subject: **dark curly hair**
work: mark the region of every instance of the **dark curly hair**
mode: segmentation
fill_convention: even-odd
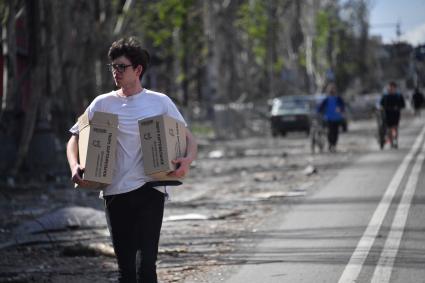
[[[143,69],[139,77],[141,80],[143,75],[147,69],[150,61],[150,56],[147,50],[142,47],[140,42],[134,37],[129,37],[127,38],[122,38],[112,43],[108,53],[108,58],[112,61],[119,57],[124,56],[129,59],[134,68],[140,65],[144,68]]]
[[[397,88],[397,83],[394,81],[390,81],[389,84],[389,86],[396,88]]]

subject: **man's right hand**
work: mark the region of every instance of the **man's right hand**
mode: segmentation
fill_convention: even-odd
[[[82,187],[83,187],[88,185],[88,181],[83,180],[83,177],[84,169],[80,164],[76,164],[72,169],[72,175],[71,180],[75,183]]]

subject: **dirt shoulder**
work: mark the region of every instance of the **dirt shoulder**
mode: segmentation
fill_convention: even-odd
[[[318,189],[336,173],[338,169],[348,164],[361,154],[376,149],[374,138],[374,122],[355,122],[348,133],[341,135],[339,153],[310,155],[308,138],[296,135],[278,139],[255,137],[241,140],[223,141],[211,141],[203,145],[194,168],[183,186],[171,190],[171,201],[167,201],[161,237],[158,270],[161,282],[180,282],[192,278],[202,281],[202,274],[220,265],[230,265],[244,262],[235,253],[239,245],[253,243],[257,240],[253,233],[258,225],[279,207],[288,206]],[[0,198],[0,242],[2,246],[0,261],[0,282],[114,282],[116,278],[116,264],[106,227],[73,226],[51,231],[19,236],[19,244],[14,244],[17,238],[14,232],[19,225],[28,221],[33,221],[46,214],[68,207],[87,207],[103,212],[103,203],[94,192],[75,191],[70,184],[35,184],[19,188],[3,188]]]

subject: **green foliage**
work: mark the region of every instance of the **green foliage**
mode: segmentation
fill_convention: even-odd
[[[299,65],[303,67],[304,69],[307,65],[307,62],[305,50],[303,49],[299,50],[301,51],[298,56],[298,61]]]
[[[266,2],[262,1],[254,1],[252,2],[248,2],[241,5],[238,12],[238,18],[236,21],[236,25],[245,35],[245,36],[252,47],[252,51],[255,57],[255,62],[260,65],[264,65],[266,60],[267,50],[267,38],[268,22]]]
[[[208,123],[192,122],[191,125],[191,131],[195,136],[200,137],[209,138],[214,136],[214,128]]]
[[[181,32],[185,24],[187,24],[191,13],[195,4],[195,0],[162,0],[158,1],[144,1],[137,2],[136,7],[130,12],[132,20],[138,28],[145,39],[152,43],[152,45],[162,51],[164,57],[175,55],[172,44],[173,40],[173,34]]]
[[[331,26],[330,23],[330,17],[327,11],[323,10],[317,13],[316,24],[316,35],[314,41],[315,47],[319,49],[322,48],[326,47]]]
[[[361,65],[364,58],[359,57],[358,43],[360,39],[353,31],[354,27],[352,23],[346,22],[339,17],[338,11],[338,7],[330,6],[325,9],[318,11],[316,15],[316,34],[313,43],[314,56],[316,63],[316,69],[323,74],[328,68],[332,68],[335,73],[335,75],[339,89],[343,91],[355,78],[362,77]]]
[[[7,24],[7,22],[9,15],[11,12],[11,5],[16,5],[14,6],[18,7],[18,5],[22,5],[18,2],[18,3],[11,1],[8,2],[4,0],[0,0],[0,19],[1,23],[0,24],[5,25]]]
[[[168,72],[168,78],[172,83],[167,86],[176,89],[177,96],[180,96],[184,104],[190,100],[189,96],[196,91],[197,84],[199,84],[201,69],[204,67],[208,52],[205,42],[207,38],[204,33],[202,24],[203,6],[202,2],[193,0],[161,0],[153,1],[145,0],[143,1],[138,1],[130,13],[130,20],[133,30],[137,29],[141,36],[148,46],[153,49],[154,54],[165,63],[160,67]]]
[[[273,68],[274,72],[277,73],[281,71],[284,67],[285,64],[284,59],[283,57],[278,57],[276,61],[275,63],[274,61]]]

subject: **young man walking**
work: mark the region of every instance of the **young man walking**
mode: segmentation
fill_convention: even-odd
[[[112,183],[104,188],[101,194],[104,198],[107,221],[117,259],[119,272],[119,282],[136,282],[157,283],[156,264],[164,206],[165,187],[153,187],[150,183],[151,179],[144,174],[143,160],[138,125],[138,120],[164,114],[168,115],[186,124],[184,119],[171,99],[164,94],[143,88],[141,80],[149,64],[149,54],[134,37],[121,39],[113,43],[108,54],[110,61],[109,68],[118,89],[96,97],[87,108],[90,120],[95,111],[99,111],[117,114],[119,121],[117,139],[116,162]],[[83,187],[87,184],[78,173],[85,169],[78,163],[78,125],[76,124],[70,129],[72,136],[67,145],[67,156],[71,171],[73,181]],[[197,144],[191,132],[186,128],[187,142],[187,151],[185,157],[174,160],[178,167],[171,175],[178,179],[188,174],[190,165],[195,158],[197,151]]]

